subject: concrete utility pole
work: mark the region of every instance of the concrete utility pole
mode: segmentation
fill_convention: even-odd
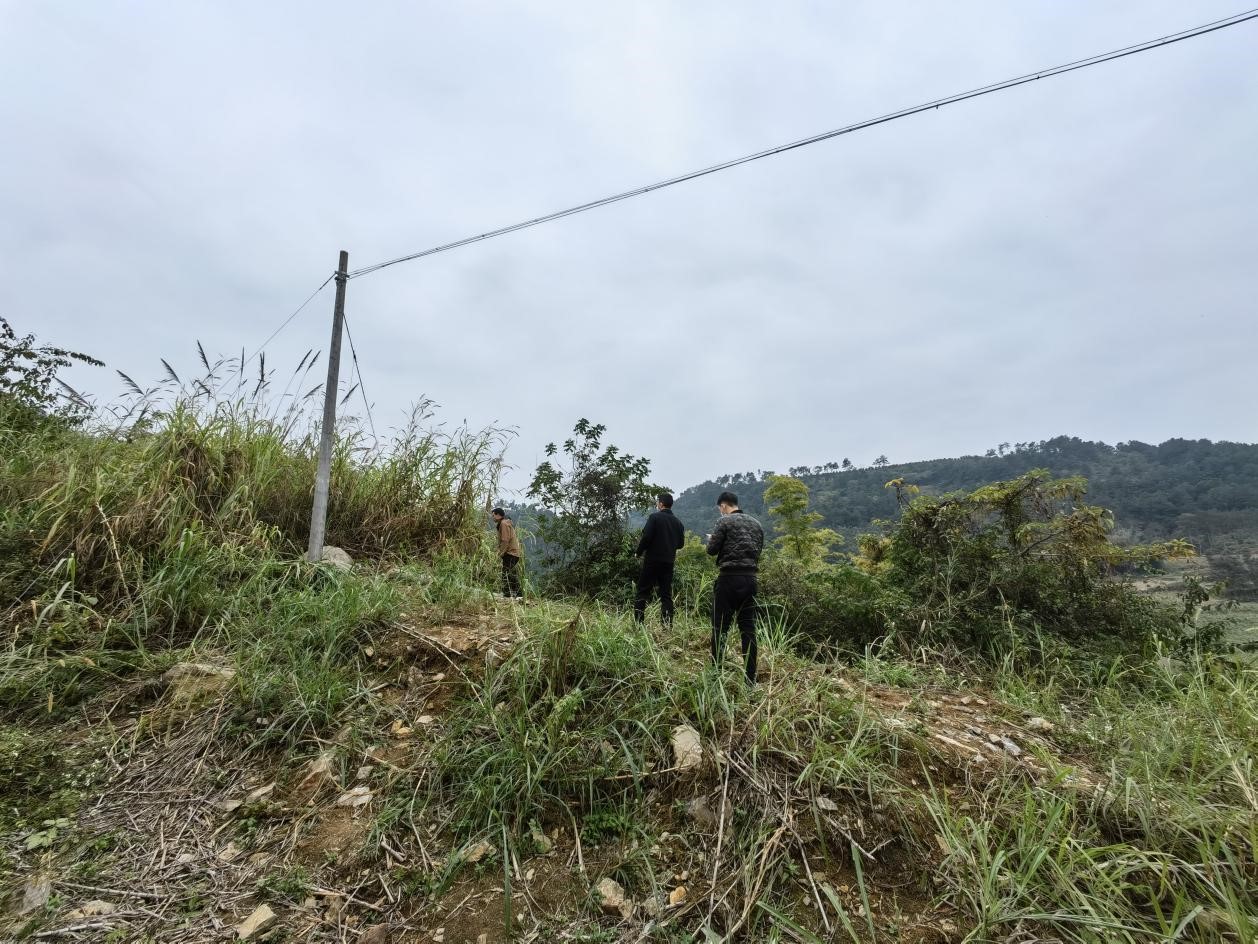
[[[339,378],[339,367],[348,265],[348,252],[340,251],[337,271],[332,334],[329,352],[322,427],[317,471],[315,483],[308,550],[308,558],[312,563],[321,560],[323,553],[329,492],[331,464],[335,428]]]

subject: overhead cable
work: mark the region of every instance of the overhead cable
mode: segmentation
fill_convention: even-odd
[[[931,101],[716,164],[641,187],[595,200],[552,213],[354,270],[347,275],[352,279],[386,268],[556,220],[635,197],[754,161],[916,114],[1047,78],[1053,77],[1204,35],[1258,18],[1257,8],[1173,34],[1005,80]]]

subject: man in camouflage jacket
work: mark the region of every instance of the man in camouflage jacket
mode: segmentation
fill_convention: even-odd
[[[717,558],[719,573],[714,590],[712,653],[714,664],[720,665],[727,633],[734,621],[738,622],[748,684],[756,682],[757,647],[755,624],[758,563],[764,544],[764,532],[760,522],[740,510],[736,495],[727,491],[718,496],[717,503],[722,515],[708,538],[707,552]]]

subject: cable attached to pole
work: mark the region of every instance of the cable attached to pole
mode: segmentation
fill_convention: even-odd
[[[372,434],[375,439],[379,439],[374,423],[371,407],[365,392],[365,385],[352,335],[352,331],[347,314],[344,319],[347,338],[351,349],[351,355],[355,372],[358,379],[358,386],[361,394]]]
[[[260,354],[271,341],[275,339],[325,287],[336,278],[338,273],[334,272],[294,311],[272,333],[249,357],[247,361],[242,359],[241,369],[243,374],[244,366]]]

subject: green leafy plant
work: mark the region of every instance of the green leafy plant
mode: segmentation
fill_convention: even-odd
[[[40,419],[52,415],[69,420],[81,420],[86,414],[88,407],[82,396],[58,377],[59,371],[76,363],[103,366],[102,362],[87,355],[54,346],[37,344],[33,335],[19,336],[7,319],[0,317],[0,414],[5,424],[37,425]]]
[[[24,848],[28,851],[43,849],[54,846],[63,835],[63,831],[68,829],[71,825],[71,820],[67,818],[56,818],[42,821],[42,828],[27,835],[24,841]]]
[[[783,555],[805,566],[821,565],[830,556],[833,546],[842,540],[842,536],[830,529],[816,527],[823,517],[809,509],[809,490],[807,485],[797,478],[771,474],[764,498],[767,508],[775,520],[775,528],[779,535],[775,543]]]
[[[547,459],[536,468],[527,495],[542,504],[546,513],[539,519],[539,534],[544,544],[549,585],[558,591],[619,597],[626,595],[634,569],[634,540],[629,527],[630,515],[648,506],[662,487],[648,483],[650,460],[625,453],[613,445],[602,445],[606,427],[583,418],[574,425],[573,436],[562,443],[562,452],[553,442],[546,447]]]

